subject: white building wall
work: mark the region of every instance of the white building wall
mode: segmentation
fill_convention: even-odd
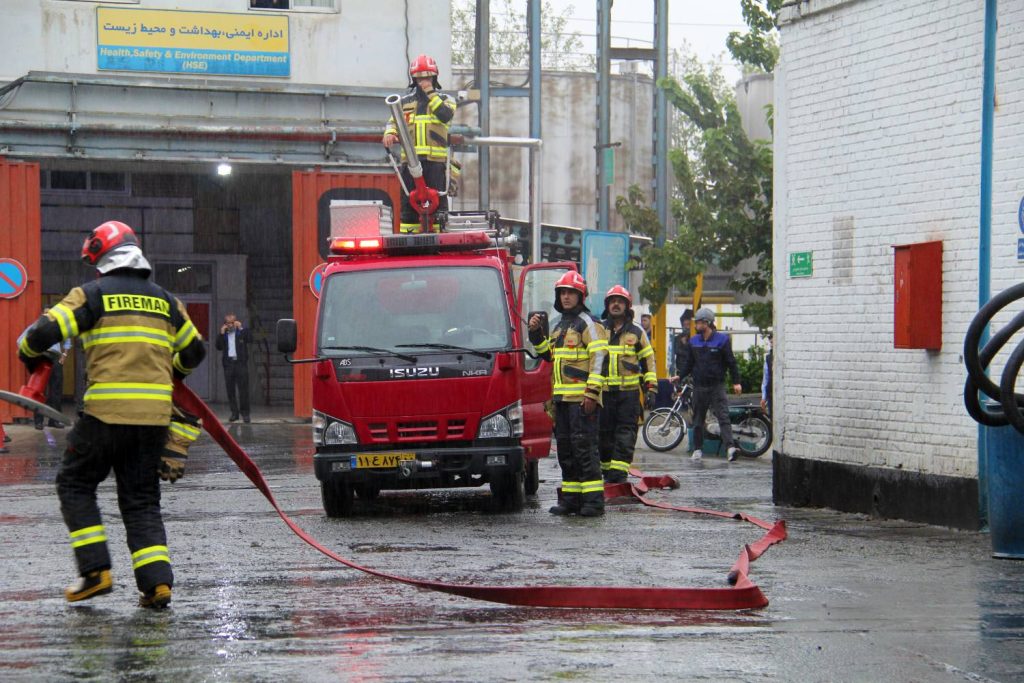
[[[335,9],[274,12],[248,9],[249,0],[140,0],[136,2],[101,3],[90,0],[3,0],[3,19],[0,23],[0,42],[4,47],[4,59],[0,69],[0,80],[9,81],[33,70],[92,74],[97,73],[97,6],[152,10],[175,10],[289,16],[291,71],[290,78],[260,78],[264,81],[357,86],[402,87],[408,83],[408,61],[423,51],[437,59],[442,76],[450,73],[450,3],[446,0],[335,0]],[[238,80],[238,76],[210,77]]]
[[[984,0],[822,1],[787,7],[781,28],[781,59],[776,71],[775,274],[776,327],[775,450],[787,456],[961,477],[977,477],[976,426],[964,411],[961,351],[965,330],[977,308],[980,136]],[[1024,145],[1021,99],[1024,15],[1020,3],[1001,3],[993,247],[993,292],[1019,280],[1024,270],[1016,263],[1016,212],[1024,187],[1020,166]],[[943,331],[941,352],[893,348],[893,244],[943,240]],[[789,278],[788,254],[813,250],[813,277]]]

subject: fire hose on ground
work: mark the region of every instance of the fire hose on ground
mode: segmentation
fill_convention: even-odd
[[[188,412],[201,417],[204,428],[252,483],[265,497],[288,527],[300,538],[322,554],[350,568],[381,578],[421,588],[474,599],[519,606],[620,609],[687,610],[738,610],[765,607],[769,601],[749,577],[750,565],[769,548],[787,538],[785,522],[781,520],[772,523],[744,514],[676,506],[647,499],[645,495],[652,489],[677,488],[679,483],[671,476],[646,476],[634,470],[630,473],[639,478],[639,483],[606,486],[606,498],[630,497],[645,505],[661,509],[740,520],[761,528],[766,532],[757,542],[744,546],[727,575],[728,587],[718,588],[633,587],[605,586],[491,586],[458,584],[412,578],[380,571],[360,565],[335,553],[322,545],[294,522],[279,506],[259,468],[231,436],[204,402],[180,381],[175,381],[174,402]]]

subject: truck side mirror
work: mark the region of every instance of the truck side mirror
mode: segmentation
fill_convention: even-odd
[[[287,354],[294,353],[297,347],[297,327],[295,319],[279,319],[276,325],[277,351]]]

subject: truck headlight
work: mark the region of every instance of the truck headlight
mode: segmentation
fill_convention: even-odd
[[[315,410],[312,417],[313,440],[315,446],[341,445],[358,443],[354,429],[352,425]]]
[[[523,433],[523,416],[521,400],[516,402],[486,417],[481,422],[478,430],[477,439],[520,437]]]

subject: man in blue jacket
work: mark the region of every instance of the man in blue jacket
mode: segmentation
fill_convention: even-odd
[[[682,367],[678,368],[679,376],[683,377],[692,372],[694,386],[693,405],[694,451],[691,457],[695,460],[701,459],[706,417],[709,406],[719,422],[722,442],[727,448],[728,461],[735,461],[737,449],[732,438],[727,399],[724,383],[727,369],[730,373],[734,393],[739,394],[741,389],[739,368],[732,350],[730,336],[716,330],[714,323],[714,314],[709,308],[700,308],[694,317],[697,334],[690,339],[688,353],[684,355]]]

